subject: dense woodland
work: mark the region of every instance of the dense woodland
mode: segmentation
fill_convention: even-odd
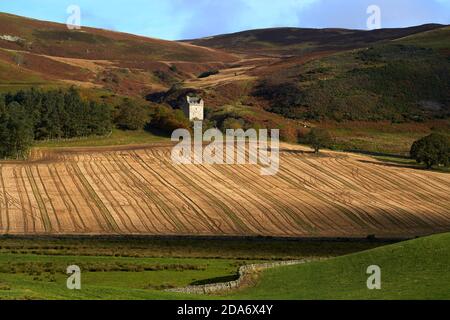
[[[0,95],[0,158],[25,158],[28,151],[34,140],[82,137],[92,135],[104,135],[112,130],[112,110],[108,105],[83,100],[76,89],[72,88],[67,90],[59,90],[43,91],[32,89],[28,91],[20,91],[16,93]]]
[[[124,99],[117,105],[109,105],[83,99],[74,87],[67,90],[57,90],[43,91],[35,89],[0,95],[0,158],[22,159],[26,157],[30,148],[35,140],[66,139],[81,137],[108,135],[114,126],[124,130],[155,130],[168,135],[174,130],[180,128],[190,128],[190,123],[181,110],[174,110],[168,106],[153,104],[140,104],[131,99]]]

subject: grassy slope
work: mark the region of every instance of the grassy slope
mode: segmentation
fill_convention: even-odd
[[[153,240],[141,238],[133,239],[96,239],[80,238],[64,239],[0,238],[0,298],[9,299],[142,299],[215,298],[213,297],[199,297],[171,294],[160,291],[163,287],[183,286],[200,281],[213,282],[227,281],[233,279],[239,266],[245,264],[263,260],[294,259],[305,257],[332,256],[346,254],[376,247],[380,243],[316,242],[268,241],[223,240],[179,239]],[[72,264],[78,264],[82,270],[82,291],[67,291],[65,269]],[[166,266],[166,269],[151,271],[136,271],[135,268],[145,266]],[[113,271],[118,266],[130,271]],[[190,266],[201,267],[197,271],[186,267]],[[179,265],[178,271],[173,265]]]
[[[8,57],[6,61],[1,59],[3,58],[0,54],[0,93],[4,93],[12,91],[16,91],[24,88],[37,87],[48,86],[52,86],[53,83],[38,73],[22,68],[18,67],[13,63],[12,58]],[[8,61],[9,58],[12,61]],[[2,52],[0,49],[0,53]]]
[[[375,156],[375,159],[377,159],[387,163],[391,165],[405,166],[406,167],[419,169],[424,170],[428,170],[424,164],[418,164],[414,159],[398,157],[386,156]],[[440,166],[434,166],[431,170],[435,171],[440,172],[450,173],[450,167]]]
[[[256,242],[231,242],[212,241],[212,249],[202,241],[151,241],[141,240],[126,242],[79,240],[54,241],[48,240],[34,241],[0,240],[0,298],[13,299],[191,299],[392,299],[450,299],[448,264],[450,263],[450,234],[443,234],[377,248],[372,250],[299,266],[286,267],[269,270],[263,273],[257,285],[226,296],[203,296],[172,294],[160,291],[165,286],[183,286],[199,281],[225,281],[233,278],[238,265],[254,262],[262,255],[277,257],[288,255],[292,258],[310,256],[312,252],[318,252],[320,256],[335,255],[343,252],[344,246],[351,252],[365,248],[361,244],[345,243],[334,243]],[[82,291],[67,291],[65,284],[67,277],[63,272],[69,264],[79,264],[82,268]],[[366,270],[369,265],[379,265],[382,270],[382,290],[371,291],[366,288]],[[135,272],[133,268],[144,266],[167,266],[164,270]],[[131,271],[100,271],[104,269],[118,266]],[[188,253],[186,258],[176,257],[184,252]],[[194,266],[199,270],[188,270],[186,266]],[[85,271],[92,268],[98,271]],[[180,266],[177,271],[174,265]]]
[[[44,256],[32,255],[0,254],[0,266],[22,264],[28,263],[33,266],[26,272],[10,272],[1,274],[0,287],[0,297],[8,299],[15,298],[64,299],[134,299],[158,298],[164,296],[163,292],[158,292],[162,287],[185,286],[195,281],[226,276],[233,276],[236,272],[238,262],[234,260],[228,260],[156,258],[91,257],[77,256]],[[134,272],[126,271],[99,271],[95,272],[83,271],[93,266],[114,266],[118,264],[124,266],[129,265],[133,267],[140,266],[164,266],[167,270]],[[67,276],[64,269],[73,264],[79,265],[82,269],[82,291],[71,291],[66,288]],[[181,270],[187,265],[201,268],[198,270]],[[36,270],[50,268],[50,272]],[[176,270],[172,265],[178,265],[180,270]]]
[[[450,263],[450,234],[443,234],[378,248],[369,251],[336,258],[327,261],[310,263],[306,265],[287,267],[270,270],[264,273],[258,285],[226,298],[253,299],[412,299],[450,299],[450,275],[448,267]],[[366,270],[369,265],[377,265],[381,267],[382,273],[382,290],[368,290],[366,286],[367,275]]]
[[[330,131],[334,139],[334,148],[340,150],[345,150],[349,151],[356,150],[375,153],[394,155],[409,156],[409,152],[413,142],[433,132],[450,135],[450,120],[433,120],[420,123],[411,122],[407,123],[393,124],[388,121],[376,122],[361,122],[349,121],[338,123],[329,121],[316,123],[315,124]]]
[[[170,138],[162,136],[155,135],[144,130],[130,131],[126,131],[118,129],[114,129],[111,135],[103,137],[93,136],[95,137],[80,138],[61,140],[39,141],[36,142],[35,147],[42,148],[56,148],[79,147],[91,147],[108,146],[131,145],[138,145],[159,142],[170,141]]]

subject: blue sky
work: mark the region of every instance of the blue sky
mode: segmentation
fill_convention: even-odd
[[[433,22],[435,23],[450,24],[450,0],[158,0],[9,0],[0,0],[0,11],[45,20],[65,23],[68,17],[66,10],[69,5],[78,5],[81,9],[81,24],[91,26],[172,40],[194,38],[258,28],[287,26],[292,27],[336,27],[362,29],[366,28],[367,15],[366,10],[369,5],[378,5],[381,10],[381,19],[382,27],[403,27]]]

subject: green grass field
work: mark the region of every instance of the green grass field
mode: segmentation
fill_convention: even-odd
[[[413,143],[419,139],[433,133],[450,136],[450,124],[449,120],[432,120],[421,123],[393,123],[388,121],[376,122],[348,122],[336,123],[329,121],[321,123],[314,124],[329,131],[334,140],[333,147],[338,150],[351,151],[358,151],[372,153],[378,153],[387,155],[408,156]]]
[[[408,133],[396,132],[396,133],[371,130],[364,130],[341,128],[343,129],[336,128],[329,130],[335,140],[335,148],[342,150],[359,150],[367,152],[382,153],[397,155],[408,155],[412,144],[417,140],[428,134],[421,133]]]
[[[217,297],[184,296],[161,291],[166,288],[232,280],[236,278],[239,266],[256,262],[277,260],[336,256],[379,246],[381,243],[359,242],[307,242],[270,240],[170,239],[122,238],[72,238],[56,239],[10,238],[0,238],[0,299],[178,299],[182,298],[199,299],[213,299]],[[69,291],[66,286],[66,267],[76,264],[82,269],[82,290]]]
[[[80,147],[114,146],[123,145],[135,145],[159,142],[170,141],[170,138],[153,134],[145,130],[129,131],[114,129],[110,136],[99,136],[60,140],[37,141],[34,147],[43,148],[57,148]]]
[[[264,239],[183,239],[111,238],[14,238],[8,237],[0,239],[0,299],[263,299],[293,300],[300,299],[450,299],[450,277],[448,266],[450,262],[450,234],[443,234],[394,244],[376,242],[285,241]],[[296,266],[284,267],[268,270],[258,275],[253,285],[225,295],[196,296],[164,292],[163,289],[197,284],[223,282],[235,279],[238,267],[245,264],[290,259],[313,258],[325,257],[330,259]],[[75,264],[82,269],[82,289],[73,291],[66,288],[66,267]],[[382,290],[367,290],[366,283],[368,276],[365,271],[372,265],[378,265],[381,269]]]
[[[368,251],[335,258],[325,261],[308,263],[304,265],[279,268],[264,272],[256,286],[226,297],[240,299],[450,299],[450,275],[449,271],[450,259],[450,234],[447,233],[378,248]],[[368,290],[366,284],[368,276],[365,270],[372,265],[378,265],[381,269],[381,290]]]
[[[177,286],[185,286],[197,281],[219,277],[231,277],[236,274],[236,269],[241,262],[233,260],[221,259],[151,258],[98,257],[68,256],[44,256],[34,255],[0,254],[0,269],[2,273],[0,277],[0,297],[4,298],[73,299],[132,299],[158,298],[160,290]],[[82,290],[74,291],[68,290],[66,286],[67,275],[65,273],[66,267],[74,264],[79,266],[82,271]]]
[[[403,167],[407,167],[417,169],[424,170],[428,170],[424,164],[418,164],[414,159],[398,157],[388,156],[374,156],[375,159],[380,160],[389,164]],[[439,172],[450,173],[450,167],[440,166],[434,166],[431,170]]]

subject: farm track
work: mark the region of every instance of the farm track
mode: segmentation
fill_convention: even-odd
[[[450,230],[450,175],[407,168],[387,166],[368,157],[351,154],[328,152],[319,157],[304,152],[300,147],[288,146],[281,151],[280,170],[275,176],[261,176],[257,165],[193,165],[173,166],[170,159],[170,145],[156,145],[147,147],[131,148],[45,151],[36,153],[36,158],[29,162],[0,162],[0,234],[28,234],[151,235],[188,235],[306,237],[365,237],[373,234],[379,237],[411,237]]]

